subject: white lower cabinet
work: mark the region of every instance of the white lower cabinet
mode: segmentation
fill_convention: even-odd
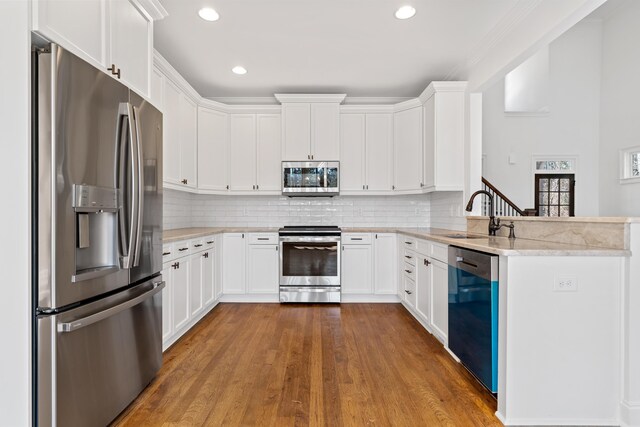
[[[246,291],[245,285],[246,271],[246,253],[245,234],[241,233],[225,233],[223,236],[223,284],[222,288],[223,294],[244,294]]]
[[[216,294],[215,289],[216,287],[215,252],[213,248],[207,250],[203,253],[201,262],[202,266],[201,272],[202,278],[202,296],[203,304],[206,306],[212,303],[216,298]]]
[[[447,345],[448,339],[448,268],[447,264],[434,259],[431,266],[432,270],[431,278],[432,288],[432,319],[431,323],[435,333],[439,335],[444,344]]]
[[[172,300],[172,320],[174,332],[178,332],[182,327],[188,323],[190,316],[190,309],[189,292],[190,288],[189,277],[190,267],[191,263],[188,257],[178,259],[173,263],[171,272],[172,276],[171,280],[173,285]]]
[[[190,261],[189,293],[190,297],[190,316],[196,316],[203,308],[203,297],[202,293],[203,287],[203,271],[202,273],[203,264],[202,259],[204,254],[200,253],[196,253],[190,257],[189,261]]]
[[[162,340],[164,344],[173,335],[173,325],[172,314],[173,300],[172,296],[173,290],[173,279],[171,263],[163,264],[162,276],[165,283],[165,287],[162,292]]]
[[[373,293],[372,272],[372,249],[370,244],[362,245],[357,244],[353,245],[342,245],[342,254],[341,265],[342,271],[341,280],[342,294],[369,294]]]
[[[258,294],[273,294],[278,293],[279,275],[279,249],[278,245],[273,245],[249,244],[247,252],[247,292]]]
[[[240,296],[248,294],[260,294],[277,295],[279,288],[279,250],[277,233],[225,233],[223,239],[223,281],[222,294],[230,296],[229,301],[235,300],[234,296]],[[247,300],[240,297],[241,302]]]
[[[432,279],[432,262],[424,256],[418,256],[416,268],[417,270],[416,309],[418,312],[429,325],[431,322],[431,313],[432,291],[431,281]]]
[[[373,273],[374,293],[379,295],[394,294],[397,292],[397,258],[396,254],[397,244],[396,233],[378,233],[374,235],[374,254]]]

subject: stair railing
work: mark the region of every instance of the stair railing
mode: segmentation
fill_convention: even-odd
[[[500,217],[509,216],[536,216],[536,209],[521,209],[487,180],[483,176],[482,178],[483,190],[487,191],[493,196],[493,200],[495,215]],[[488,198],[483,198],[482,211],[483,216],[490,216]]]

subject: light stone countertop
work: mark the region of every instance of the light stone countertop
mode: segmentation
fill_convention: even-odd
[[[505,237],[493,237],[478,234],[474,235],[461,231],[431,228],[374,227],[343,227],[342,233],[396,233],[412,237],[425,239],[444,244],[457,246],[498,255],[511,256],[611,256],[626,257],[632,255],[629,250],[603,248],[583,245],[569,244],[519,238],[512,240]],[[210,228],[190,228],[167,230],[163,234],[163,243],[192,239],[218,233],[242,233],[277,232],[279,228],[241,227],[212,227]],[[467,235],[474,238],[454,238],[449,235]]]

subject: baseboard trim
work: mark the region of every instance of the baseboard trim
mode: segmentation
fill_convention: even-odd
[[[620,425],[619,421],[615,419],[543,419],[527,418],[523,419],[498,416],[496,411],[496,415],[505,426],[615,426]]]
[[[640,402],[634,402],[622,401],[620,404],[620,425],[624,427],[640,426]]]
[[[386,294],[382,295],[368,294],[341,294],[341,302],[344,303],[399,303],[400,301],[396,294]]]
[[[268,293],[270,294],[223,294],[221,298],[220,297],[220,302],[231,303],[279,303],[279,294],[275,293],[275,294]]]
[[[174,334],[166,341],[162,342],[162,348],[163,354],[167,350],[174,344],[196,324],[206,316],[211,310],[217,306],[220,300],[216,300],[208,306],[205,306],[202,312],[192,319],[186,324],[181,327],[178,331],[174,331]]]

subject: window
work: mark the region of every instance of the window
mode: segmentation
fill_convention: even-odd
[[[543,173],[535,175],[535,206],[538,216],[548,216],[565,217],[574,216],[575,194],[575,174],[555,174]]]
[[[627,149],[621,151],[621,174],[620,178],[622,183],[627,183],[640,182],[640,146]]]
[[[536,160],[535,163],[535,170],[539,172],[542,171],[573,171],[574,169],[573,160]]]

